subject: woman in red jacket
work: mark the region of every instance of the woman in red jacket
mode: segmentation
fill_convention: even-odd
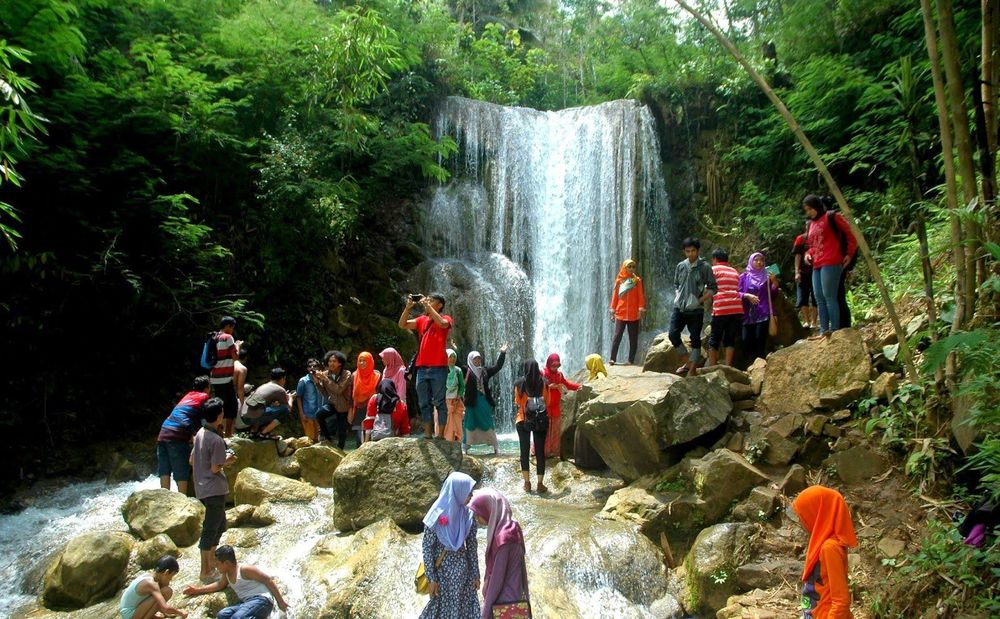
[[[629,351],[628,364],[634,364],[638,346],[638,335],[641,318],[646,311],[646,299],[641,278],[636,275],[637,261],[630,259],[623,262],[614,287],[610,305],[610,312],[616,324],[609,361],[612,366],[617,362],[617,354],[624,331],[628,328],[629,338]]]
[[[577,391],[581,385],[568,380],[560,370],[561,360],[558,354],[553,353],[548,356],[542,375],[546,382],[546,393],[545,402],[549,418],[549,428],[545,443],[545,455],[561,458],[560,448],[561,440],[561,400],[566,391]]]
[[[843,271],[852,261],[857,251],[857,242],[847,222],[840,213],[828,212],[826,206],[820,198],[814,195],[808,195],[803,200],[802,209],[809,221],[807,240],[809,248],[807,256],[811,261],[813,269],[812,276],[814,293],[818,307],[820,335],[829,336],[832,332],[841,328],[841,316],[838,294]]]

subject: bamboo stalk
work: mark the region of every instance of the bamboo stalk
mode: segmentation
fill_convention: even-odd
[[[744,69],[765,94],[789,126],[828,186],[857,240],[859,248],[877,286],[899,342],[899,352],[903,359],[905,369],[910,380],[916,383],[919,377],[910,348],[908,344],[893,301],[886,287],[879,267],[872,254],[866,238],[853,216],[853,212],[825,164],[793,115],[763,77],[756,71],[728,38],[710,21],[683,0],[674,0],[679,5],[710,31]]]

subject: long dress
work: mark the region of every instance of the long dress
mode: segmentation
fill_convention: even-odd
[[[501,370],[505,362],[505,353],[501,352],[498,357],[496,364],[484,367],[482,389],[472,372],[467,373],[464,402],[466,408],[463,423],[463,443],[466,448],[473,445],[484,444],[493,446],[494,450],[498,450],[498,442],[495,429],[494,408],[490,379]]]
[[[420,614],[420,619],[479,619],[481,612],[479,597],[475,584],[480,578],[477,549],[476,528],[474,524],[469,530],[463,548],[455,552],[446,552],[439,568],[434,565],[445,548],[439,540],[433,528],[425,527],[423,539],[423,560],[428,580],[439,583],[440,588],[438,595],[430,597],[428,603]]]
[[[545,453],[547,457],[561,458],[561,438],[562,434],[561,421],[561,409],[562,393],[556,386],[562,384],[570,391],[577,391],[581,385],[568,380],[563,373],[558,372],[548,372],[546,377],[549,382],[546,398],[546,405],[550,423],[545,443]]]

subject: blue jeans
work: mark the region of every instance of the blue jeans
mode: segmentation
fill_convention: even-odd
[[[838,264],[814,269],[812,276],[814,293],[817,303],[820,325],[820,333],[826,333],[840,329],[841,324],[840,307],[838,299],[838,294],[843,266]]]
[[[157,444],[158,476],[163,477],[173,475],[174,480],[178,482],[190,480],[191,468],[189,461],[191,449],[187,442],[159,441]]]
[[[274,605],[272,600],[267,597],[260,595],[249,597],[238,605],[225,608],[218,613],[217,619],[266,619],[270,616]]]
[[[446,391],[448,368],[444,367],[422,367],[417,369],[416,378],[416,389],[422,418],[425,423],[433,423],[433,410],[437,408],[439,424],[442,428],[447,424]]]

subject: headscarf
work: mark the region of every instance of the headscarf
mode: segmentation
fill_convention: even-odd
[[[478,358],[482,359],[482,355],[477,351],[472,351],[467,355],[468,371],[476,377],[477,383],[480,391],[484,393],[484,385],[483,381],[484,377],[484,366],[477,366],[473,363],[474,359]]]
[[[755,252],[749,257],[746,270],[746,273],[751,290],[755,290],[760,289],[768,285],[768,274],[766,267],[758,269],[754,268],[753,264],[755,259],[759,256],[764,261],[764,254],[760,252]]]
[[[397,395],[401,398],[405,397],[406,389],[406,384],[405,373],[406,367],[400,353],[394,348],[390,347],[383,350],[379,355],[384,367],[382,374],[382,378],[391,380],[395,383]]]
[[[803,583],[807,581],[819,559],[821,549],[825,542],[831,539],[846,547],[854,547],[858,545],[849,508],[841,494],[835,490],[823,486],[815,485],[802,491],[791,504],[803,526],[810,532],[810,538],[802,578]]]
[[[543,378],[536,360],[532,359],[524,362],[523,367],[523,374],[515,383],[515,387],[523,394],[529,397],[542,397],[544,390],[544,383]]]
[[[606,378],[608,377],[608,372],[600,354],[592,354],[586,357],[585,362],[586,367],[589,372],[588,382],[595,379],[602,375]]]
[[[560,356],[556,353],[552,353],[547,357],[546,366],[542,373],[545,379],[549,380],[551,382],[555,381],[560,377],[561,373],[557,368],[553,367],[556,363],[561,363]]]
[[[452,472],[447,478],[442,486],[438,498],[424,517],[423,522],[426,527],[433,529],[441,543],[449,551],[458,551],[464,544],[467,536],[473,524],[473,513],[465,504],[475,485],[475,480],[468,475],[460,472]]]
[[[510,503],[504,496],[495,490],[487,488],[476,492],[468,505],[473,514],[487,521],[487,548],[485,558],[486,568],[484,584],[488,587],[496,554],[501,546],[510,543],[524,543],[521,527],[513,518]]]
[[[627,270],[630,266],[633,267],[637,264],[635,260],[630,259],[623,261],[616,279],[616,283],[619,287],[618,297],[620,297],[630,290],[636,285],[640,278],[636,275],[629,274]]]
[[[377,414],[392,414],[400,400],[394,381],[387,379],[382,379],[378,385],[377,400]]]
[[[368,352],[361,352],[358,357],[357,369],[354,374],[353,393],[353,400],[356,406],[367,402],[370,397],[375,394],[381,378],[380,373],[374,370],[374,360],[372,354]]]

